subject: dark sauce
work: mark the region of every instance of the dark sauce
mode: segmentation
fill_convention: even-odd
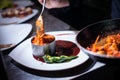
[[[80,50],[76,44],[70,41],[61,40],[57,40],[56,43],[56,51],[55,56],[65,55],[68,56],[77,56],[80,51]],[[44,62],[44,59],[41,57],[37,57],[33,55],[33,56],[36,60]]]

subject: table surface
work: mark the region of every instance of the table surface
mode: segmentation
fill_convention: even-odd
[[[2,54],[3,58],[2,58],[5,65],[4,66],[7,73],[7,76],[8,80],[54,80],[52,79],[57,80],[66,80],[71,79],[86,80],[98,80],[102,79],[107,80],[109,79],[110,80],[120,79],[118,74],[115,74],[119,72],[120,72],[119,68],[115,66],[112,66],[106,65],[102,63],[97,62],[94,66],[95,66],[98,68],[94,70],[88,70],[88,72],[81,75],[81,74],[76,75],[78,76],[70,77],[48,77],[36,75],[25,71],[22,69],[18,67],[14,64],[11,62],[11,58],[8,55],[14,48],[11,49],[6,51],[3,51]],[[46,32],[51,31],[56,31],[71,30],[76,30],[70,26],[62,21],[49,14],[47,10],[46,9],[43,15],[44,19],[45,30]],[[23,23],[24,25],[24,23],[28,23],[32,24],[33,28],[32,32],[30,34],[25,40],[34,35],[35,35],[35,30],[36,32],[35,26],[35,22],[38,17],[41,10],[41,8],[39,6],[33,5],[33,8],[40,10],[39,11],[37,15],[31,19]],[[96,65],[101,65],[99,66]]]

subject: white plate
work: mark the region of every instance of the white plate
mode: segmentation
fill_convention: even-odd
[[[32,25],[30,24],[14,24],[16,25],[12,25],[0,26],[0,44],[12,44],[10,43],[14,44],[14,46],[21,42],[31,31],[32,29]],[[7,50],[8,49],[12,47],[10,47],[8,48],[3,48],[0,50],[4,51],[2,50]]]
[[[19,0],[14,0],[14,3],[18,5],[18,7],[23,7],[32,6],[34,3],[29,0],[21,0],[23,1]]]
[[[81,64],[88,60],[89,58],[87,55],[82,52],[79,52],[78,57],[79,55],[79,57],[69,62],[62,63],[58,63],[52,64],[44,63],[33,58],[31,46],[30,42],[31,40],[31,38],[27,39],[27,40],[23,42],[12,51],[10,52],[9,56],[14,60],[24,66],[32,69],[38,70],[51,71],[62,70],[72,68]],[[51,34],[55,36],[56,40],[65,40],[75,42],[73,43],[77,44],[75,40],[76,34],[78,32],[72,31],[58,31],[54,32],[49,32],[49,34]]]
[[[34,9],[33,8],[33,13],[25,17],[21,18],[14,17],[12,18],[2,18],[1,13],[0,14],[0,24],[6,24],[17,23],[21,23],[26,21],[30,19],[35,16],[38,12],[38,10]]]

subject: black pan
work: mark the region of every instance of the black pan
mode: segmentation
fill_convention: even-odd
[[[109,57],[105,55],[100,55],[86,49],[86,47],[91,46],[89,45],[93,44],[99,34],[102,38],[103,37],[111,34],[115,34],[120,33],[120,19],[108,19],[110,20],[106,20],[94,23],[89,25],[83,29],[79,31],[79,32],[76,37],[76,40],[80,47],[80,49],[94,60],[95,60],[111,65],[120,65],[120,58],[116,57]]]

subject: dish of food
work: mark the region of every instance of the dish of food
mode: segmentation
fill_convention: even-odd
[[[4,24],[11,24],[11,23],[14,23],[15,24],[15,23],[21,23],[26,21],[32,18],[33,17],[38,13],[38,10],[35,9],[32,9],[32,14],[30,9],[27,9],[30,10],[30,12],[31,14],[28,15],[26,15],[26,13],[23,12],[23,13],[21,13],[21,15],[18,15],[19,17],[8,17],[8,14],[7,17],[5,18],[6,15],[4,15],[2,12],[0,13],[0,25],[4,25]],[[10,14],[9,16],[11,16]],[[18,12],[18,11],[17,11]],[[26,15],[26,16],[25,15]],[[3,17],[4,16],[4,17]],[[8,17],[8,18],[7,18]]]
[[[7,9],[1,12],[2,19],[3,18],[13,18],[14,17],[21,18],[21,19],[33,13],[33,9],[30,7],[21,7],[19,8],[13,8]]]
[[[5,0],[1,0],[1,3],[0,10],[4,9],[13,8],[23,7],[32,6],[34,3],[32,1],[28,0],[22,1],[24,0],[20,1],[22,0],[17,1],[19,0],[9,0],[11,1],[7,0],[9,1]]]
[[[40,16],[36,22],[36,34],[31,40],[31,44],[33,52],[33,55],[37,57],[41,57],[45,55],[46,53],[49,54],[47,53],[51,54],[54,54],[55,50],[55,37],[53,35],[47,34],[45,33],[44,28],[43,19],[41,15]]]
[[[26,67],[37,70],[48,71],[64,70],[67,69],[72,68],[85,63],[89,58],[88,56],[81,51],[78,51],[77,54],[78,58],[74,59],[71,61],[59,63],[54,63],[52,64],[44,62],[41,60],[37,60],[33,57],[31,45],[31,38],[28,39],[23,42],[12,51],[10,52],[9,56],[18,63]],[[47,34],[54,35],[56,39],[56,41],[60,42],[62,40],[63,41],[69,41],[75,43],[77,46],[75,39],[77,32],[75,31],[57,31],[55,32],[47,32]],[[73,49],[69,48],[69,50],[67,49],[63,49],[67,51],[64,52],[68,52],[66,54],[71,50]],[[77,50],[76,49],[72,51],[74,51],[74,55],[75,54]],[[61,51],[60,49],[57,50]],[[58,41],[59,39],[60,41]],[[22,52],[19,52],[20,51]]]
[[[8,25],[0,26],[0,47],[2,51],[9,49],[13,47],[19,43],[26,38],[31,31],[32,29],[32,25],[30,24],[15,24],[13,25]]]
[[[120,27],[118,26],[120,26],[119,22],[120,24],[120,19],[109,19],[107,20],[101,21],[94,23],[90,25],[89,25],[80,31],[77,36],[76,39],[82,51],[88,55],[94,60],[95,60],[105,63],[112,65],[120,65],[120,56],[119,58],[120,52],[120,48],[119,44],[120,40]]]
[[[36,22],[36,30],[37,28],[36,33],[36,35],[31,39],[31,43],[32,49],[33,53],[32,51],[34,57],[36,58],[34,59],[41,60],[41,58],[43,62],[52,63],[60,63],[70,61],[73,59],[77,58],[77,56],[75,55],[73,56],[69,55],[65,55],[63,52],[62,54],[63,50],[62,52],[63,49],[65,53],[68,53],[66,52],[65,51],[68,50],[68,48],[65,49],[64,47],[61,46],[68,46],[66,45],[65,44],[71,44],[70,47],[71,48],[75,47],[76,46],[75,44],[71,42],[71,43],[67,41],[66,42],[64,41],[56,41],[54,35],[46,34],[44,31],[43,19],[41,15],[40,16]],[[57,52],[57,50],[58,46],[62,48],[62,49],[59,48],[61,51],[58,50]],[[64,45],[59,46],[60,44],[64,44]]]

